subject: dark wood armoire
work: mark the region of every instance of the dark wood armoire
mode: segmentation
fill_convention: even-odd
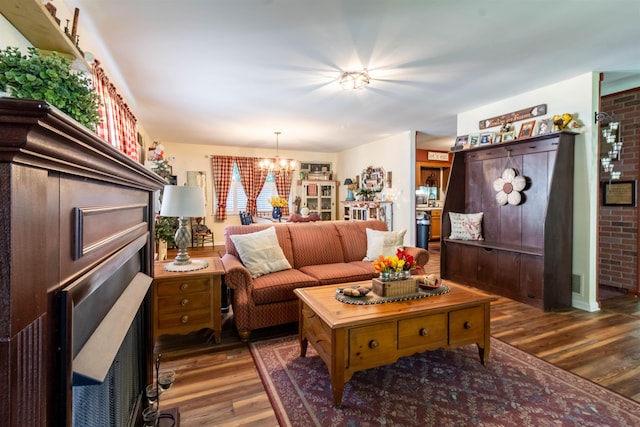
[[[154,192],[162,188],[164,181],[58,110],[41,101],[0,98],[0,418],[6,426],[47,426],[72,425],[74,400],[84,399],[84,391],[76,388],[86,384],[101,384],[102,373],[88,372],[104,362],[97,359],[110,351],[98,335],[106,331],[109,337],[122,327],[109,324],[122,300],[137,300],[140,306],[130,310],[135,316],[135,323],[125,321],[125,327],[133,330],[132,358],[128,354],[122,358],[135,360],[127,375],[134,379],[127,389],[129,403],[113,412],[126,412],[116,424],[134,423],[142,403],[142,389],[151,378],[150,284],[153,268],[153,208]],[[121,393],[117,388],[108,392],[114,397]],[[74,403],[89,407],[88,401]]]

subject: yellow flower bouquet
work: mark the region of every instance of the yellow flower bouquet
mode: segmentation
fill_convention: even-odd
[[[277,196],[275,197],[271,197],[270,201],[269,201],[271,206],[274,207],[280,207],[280,208],[288,206],[288,201],[286,198],[282,198],[282,197]]]

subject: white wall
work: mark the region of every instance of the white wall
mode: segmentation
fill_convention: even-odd
[[[398,231],[406,228],[405,245],[415,245],[415,199],[414,195],[415,185],[415,131],[407,131],[402,133],[373,142],[363,144],[354,148],[338,153],[338,160],[336,170],[341,178],[343,183],[346,177],[354,178],[358,175],[362,176],[362,171],[369,166],[381,167],[387,172],[392,172],[392,183],[391,188],[394,199],[393,212],[393,229]],[[343,201],[346,197],[346,186],[340,185],[339,199]]]
[[[4,16],[0,14],[0,49],[4,49],[9,46],[14,47],[18,47],[22,53],[26,53],[27,47],[32,47],[32,44],[28,42],[28,40],[24,38],[20,32],[15,29],[11,23],[8,22]]]
[[[229,216],[225,222],[213,220],[214,197],[213,176],[210,155],[219,155],[259,157],[274,157],[276,147],[264,149],[249,147],[223,146],[167,142],[162,141],[165,151],[165,156],[172,167],[173,174],[177,176],[177,185],[183,185],[187,179],[187,171],[205,171],[207,178],[207,212],[205,220],[206,224],[214,232],[214,241],[216,245],[224,245],[224,227],[231,224],[240,225],[238,215]],[[332,163],[335,168],[337,161],[337,154],[331,153],[290,151],[279,149],[279,155],[283,158],[293,158],[299,161],[315,161]],[[296,184],[298,175],[296,172],[292,184],[292,194],[296,195]]]
[[[597,134],[593,133],[593,118],[599,102],[599,73],[586,73],[579,76],[493,103],[458,115],[457,134],[461,135],[479,132],[479,121],[539,104],[547,104],[548,114],[535,119],[550,117],[556,114],[570,113],[579,118],[584,125],[578,132],[575,143],[573,253],[573,273],[581,280],[580,292],[573,292],[573,306],[590,311],[599,310],[596,300],[597,284],[596,268],[597,262],[597,249],[596,244],[598,201],[598,170],[599,166]],[[518,133],[521,122],[514,124]],[[497,131],[496,127],[486,131]]]

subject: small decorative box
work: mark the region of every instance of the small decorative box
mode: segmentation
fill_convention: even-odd
[[[372,281],[372,291],[376,294],[383,297],[394,296],[398,296],[414,294],[419,292],[418,283],[416,279],[412,278],[400,280],[383,281],[375,277]]]

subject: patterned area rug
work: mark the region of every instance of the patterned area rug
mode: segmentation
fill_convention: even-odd
[[[491,358],[487,367],[481,366],[476,346],[468,346],[449,351],[439,350],[402,358],[397,363],[356,373],[345,386],[342,408],[334,408],[328,370],[311,345],[308,346],[307,357],[301,359],[297,335],[251,343],[250,348],[281,426],[496,426],[590,426],[605,427],[640,426],[640,404],[492,338]]]

